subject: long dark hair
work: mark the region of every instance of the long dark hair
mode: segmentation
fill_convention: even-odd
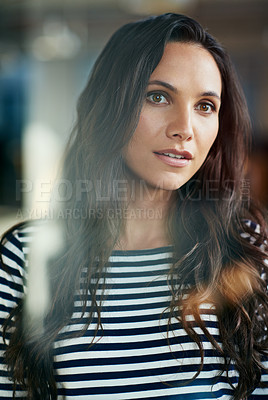
[[[177,191],[177,200],[170,214],[169,229],[174,247],[175,262],[172,267],[168,278],[171,292],[170,315],[179,318],[188,333],[199,346],[203,358],[202,342],[185,316],[192,312],[197,322],[209,339],[224,357],[226,372],[230,362],[234,362],[239,373],[239,381],[233,392],[236,400],[243,398],[252,392],[260,382],[261,356],[267,346],[267,315],[268,301],[264,281],[259,277],[265,269],[262,251],[256,246],[262,242],[265,235],[263,218],[249,197],[244,201],[240,194],[249,139],[250,125],[246,104],[230,60],[222,46],[193,19],[179,14],[165,14],[125,25],[114,34],[96,61],[89,80],[79,99],[77,109],[77,121],[65,156],[64,177],[71,182],[74,195],[65,201],[65,210],[78,210],[82,218],[67,218],[63,221],[64,237],[66,248],[61,257],[51,262],[50,271],[52,300],[50,309],[46,317],[44,335],[38,339],[23,330],[22,314],[23,302],[13,312],[5,327],[6,333],[12,325],[11,318],[15,315],[15,328],[11,335],[10,343],[6,351],[6,357],[14,382],[26,385],[30,400],[36,397],[57,399],[57,392],[52,366],[52,344],[61,328],[66,325],[72,316],[75,293],[79,288],[85,311],[89,295],[92,303],[87,327],[96,311],[99,319],[98,329],[101,329],[101,302],[95,293],[101,288],[105,297],[105,272],[109,257],[117,241],[124,222],[117,212],[112,219],[108,214],[110,210],[124,210],[128,205],[114,189],[114,183],[126,179],[125,168],[122,151],[136,128],[150,76],[160,61],[167,43],[174,41],[196,43],[203,47],[212,55],[218,66],[222,80],[222,103],[220,111],[218,135],[203,165],[193,178]],[[215,304],[223,345],[222,349],[205,328],[199,314],[199,303],[210,300]],[[251,218],[262,227],[258,235],[252,232],[256,239],[255,246],[241,238],[240,233],[244,230],[249,230],[243,223],[244,218]],[[183,297],[183,289],[189,287],[189,296],[186,302]],[[238,292],[233,284],[237,280],[242,284]],[[83,285],[79,287],[81,275],[86,269]],[[81,190],[81,183],[86,184],[86,190]],[[182,312],[178,311],[178,305],[182,305]]]

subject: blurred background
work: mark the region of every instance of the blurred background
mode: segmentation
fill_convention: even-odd
[[[245,197],[250,189],[265,208],[268,206],[268,16],[268,0],[49,0],[0,0],[0,234],[12,224],[21,220],[46,216],[50,193],[60,159],[75,118],[75,107],[78,96],[86,82],[92,65],[103,46],[113,32],[121,25],[147,15],[168,12],[184,13],[196,19],[214,35],[228,50],[232,57],[245,92],[253,124],[254,145],[248,165],[248,180],[242,183],[241,192]]]

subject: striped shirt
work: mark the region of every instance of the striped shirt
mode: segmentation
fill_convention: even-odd
[[[173,318],[168,326],[169,314],[167,310],[170,300],[170,292],[167,282],[167,276],[172,260],[172,246],[153,249],[132,251],[114,251],[110,258],[110,264],[107,275],[106,286],[107,295],[102,310],[102,319],[103,329],[99,331],[93,341],[97,321],[93,319],[92,323],[82,336],[72,337],[68,334],[83,330],[87,314],[82,321],[76,318],[81,316],[81,304],[78,295],[75,300],[75,309],[70,323],[61,330],[54,343],[54,367],[59,399],[125,400],[130,399],[167,400],[231,399],[233,391],[224,372],[220,375],[224,361],[220,354],[196,325],[195,330],[202,340],[204,351],[204,367],[196,378],[192,379],[199,369],[201,361],[199,348],[195,342],[190,338],[177,319]],[[13,231],[7,238],[2,254],[6,268],[1,270],[0,283],[0,319],[1,325],[23,294],[27,277],[27,257],[30,242],[36,228],[26,225]],[[201,304],[201,317],[209,333],[221,344],[217,320],[213,306],[209,304]],[[12,399],[12,385],[1,357],[0,378],[0,399]],[[259,400],[268,399],[268,389],[257,388],[249,398]],[[238,373],[231,363],[229,377],[233,385],[237,385]],[[26,393],[18,389],[15,396],[26,399]],[[263,373],[262,380],[268,382],[268,375]],[[1,338],[1,353],[5,347]],[[246,233],[245,238],[251,239]],[[268,360],[265,365],[268,369]]]

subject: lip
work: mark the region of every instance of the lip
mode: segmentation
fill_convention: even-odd
[[[192,154],[188,151],[184,150],[168,149],[162,149],[164,150],[156,151],[154,152],[155,156],[167,165],[175,167],[184,167],[188,165],[192,159],[193,158]],[[172,158],[163,154],[164,153],[170,153],[175,155],[179,155],[184,157],[185,158],[181,159]]]

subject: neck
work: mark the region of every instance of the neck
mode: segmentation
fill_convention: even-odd
[[[126,216],[124,228],[119,241],[115,249],[130,250],[144,249],[151,248],[162,247],[171,244],[170,241],[168,232],[167,223],[170,208],[173,203],[174,193],[160,189],[150,188],[144,185],[136,183],[135,187],[129,189],[129,200],[126,212]]]

